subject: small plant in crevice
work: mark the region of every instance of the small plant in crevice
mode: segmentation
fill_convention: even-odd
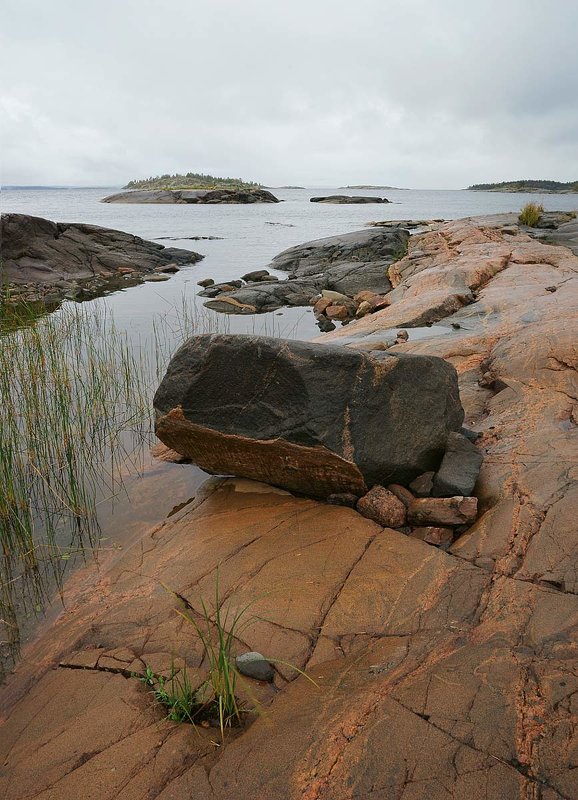
[[[199,706],[196,693],[192,686],[185,667],[179,671],[172,664],[169,677],[155,674],[150,666],[146,666],[144,674],[133,673],[145,686],[149,687],[156,701],[168,709],[167,718],[177,722],[186,722],[194,724],[194,716]]]
[[[225,730],[243,726],[247,715],[251,713],[262,713],[259,704],[247,682],[236,667],[233,647],[245,629],[263,617],[248,616],[248,612],[257,599],[252,600],[236,610],[225,604],[220,594],[218,569],[216,570],[214,611],[213,615],[204,599],[200,598],[201,611],[195,611],[181,595],[164,586],[174,597],[186,605],[186,610],[175,609],[177,614],[193,627],[202,644],[203,660],[207,665],[207,679],[194,692],[187,676],[179,678],[172,667],[170,677],[161,681],[148,667],[144,675],[139,678],[152,688],[156,699],[170,709],[169,718],[193,723],[208,724],[218,728],[224,741]],[[280,664],[290,668],[316,686],[316,682],[298,667],[284,660],[266,658],[273,664]],[[248,708],[238,697],[238,687],[243,687],[243,694],[251,700],[252,705]],[[181,714],[179,719],[173,714]]]
[[[535,227],[539,222],[544,211],[543,205],[530,202],[525,205],[521,210],[518,219],[521,224],[531,227]]]
[[[225,728],[243,725],[243,715],[247,710],[242,707],[237,696],[237,686],[240,681],[246,685],[234,663],[232,651],[236,638],[255,620],[245,617],[254,600],[232,613],[230,607],[224,608],[219,589],[219,577],[217,572],[215,584],[215,612],[213,618],[204,599],[200,598],[201,610],[198,621],[192,614],[193,610],[189,609],[188,613],[177,609],[177,613],[193,627],[201,642],[205,659],[208,665],[208,678],[198,693],[202,701],[202,715],[217,720],[223,738]]]

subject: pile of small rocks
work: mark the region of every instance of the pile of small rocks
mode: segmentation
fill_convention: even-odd
[[[369,291],[361,291],[352,298],[339,292],[324,289],[320,294],[312,298],[310,302],[313,308],[317,323],[323,333],[336,329],[335,320],[345,324],[352,320],[374,313],[388,306],[390,302],[386,294],[379,294]]]
[[[446,451],[438,471],[424,473],[415,479],[406,487],[399,484],[391,484],[386,487],[377,485],[359,499],[351,494],[331,495],[328,499],[329,503],[355,507],[358,512],[386,528],[392,528],[437,547],[447,549],[458,535],[464,532],[477,519],[478,501],[473,492],[482,462],[482,455],[473,442],[478,436],[471,431],[462,428],[462,433],[451,432],[448,436]]]

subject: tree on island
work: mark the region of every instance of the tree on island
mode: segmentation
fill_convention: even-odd
[[[244,189],[253,189],[260,188],[261,184],[250,181],[245,181],[240,178],[220,177],[199,173],[189,172],[185,174],[164,174],[159,176],[129,181],[124,188],[129,189],[215,189],[219,188]]]

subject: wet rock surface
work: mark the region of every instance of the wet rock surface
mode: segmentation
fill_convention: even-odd
[[[0,698],[5,719],[0,738],[0,795],[9,800],[151,800],[304,800],[381,800],[385,798],[448,800],[573,800],[578,794],[575,752],[577,739],[578,539],[576,531],[578,390],[576,383],[578,260],[571,251],[476,221],[457,221],[417,237],[399,270],[398,292],[389,308],[348,325],[347,349],[376,342],[380,334],[428,311],[445,306],[439,299],[467,285],[473,297],[460,311],[445,310],[461,328],[454,334],[396,345],[392,351],[442,356],[456,367],[467,425],[481,434],[476,443],[484,458],[477,484],[478,518],[466,531],[456,527],[448,553],[424,540],[437,526],[416,526],[410,535],[378,525],[351,509],[294,497],[280,490],[242,480],[214,481],[193,503],[98,567],[73,576],[66,610],[41,640],[30,646]],[[256,685],[265,712],[248,729],[232,733],[224,747],[214,747],[215,732],[169,722],[142,685],[127,675],[149,664],[168,670],[174,657],[184,659],[199,683],[207,673],[197,639],[175,611],[181,597],[200,614],[200,597],[213,598],[217,571],[223,595],[238,608],[253,601],[257,624],[249,626],[233,655],[252,650],[305,669],[317,685],[281,666],[272,684]],[[323,341],[346,340],[337,330]]]
[[[39,217],[11,213],[2,215],[0,235],[2,246],[1,276],[3,285],[11,287],[15,299],[41,299],[46,296],[84,299],[106,291],[111,291],[148,280],[165,280],[169,277],[160,272],[178,271],[179,266],[199,262],[204,257],[196,252],[163,246],[120,231],[87,224],[56,223]]]
[[[181,190],[134,190],[117,193],[103,198],[100,202],[109,203],[151,203],[174,204],[228,204],[274,203],[281,202],[270,192],[263,189],[254,189],[248,190],[232,189],[197,190],[189,189]]]
[[[461,428],[463,417],[454,369],[442,359],[356,353],[343,348],[253,336],[206,335],[192,338],[177,351],[154,398],[157,436],[170,447],[187,456],[209,473],[232,474],[264,481],[308,495],[320,497],[345,492],[364,494],[367,486],[407,481],[427,468],[439,466],[449,431]]]

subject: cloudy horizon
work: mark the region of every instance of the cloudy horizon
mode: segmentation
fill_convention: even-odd
[[[489,0],[474,7],[454,0],[362,0],[343,10],[330,0],[295,0],[290,4],[248,0],[242,4],[227,0],[167,0],[163,3],[131,0],[72,3],[68,0],[4,0],[0,63],[4,79],[0,100],[3,185],[123,185],[132,178],[189,171],[254,180],[267,185],[338,186],[363,183],[415,188],[461,188],[474,183],[528,178],[578,180],[578,47],[578,4],[564,0],[548,7],[531,0]]]

